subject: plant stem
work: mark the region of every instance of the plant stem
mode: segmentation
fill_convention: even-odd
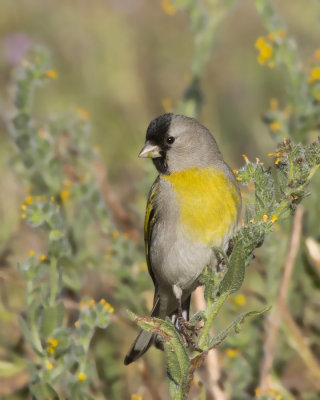
[[[57,294],[58,289],[57,286],[57,261],[56,257],[52,257],[50,261],[50,293],[49,304],[50,306],[54,306]]]
[[[222,293],[217,299],[216,298],[212,305],[208,304],[208,308],[210,311],[207,315],[207,319],[204,325],[198,342],[198,346],[203,349],[205,349],[206,345],[207,338],[209,334],[210,329],[216,316],[229,294],[228,290],[227,292]]]

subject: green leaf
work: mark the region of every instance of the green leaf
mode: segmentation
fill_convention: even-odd
[[[18,320],[19,326],[23,335],[25,339],[39,355],[42,355],[42,350],[35,341],[32,333],[27,325],[26,321],[20,316],[19,315]]]
[[[65,312],[64,305],[61,301],[57,305],[53,306],[49,306],[44,308],[42,313],[41,326],[41,330],[42,334],[46,337],[50,335],[56,328],[60,327],[63,321],[64,316]]]
[[[246,312],[241,314],[231,323],[227,326],[227,328],[222,331],[218,334],[210,341],[208,349],[209,350],[216,347],[222,343],[232,330],[234,330],[238,333],[240,329],[240,326],[244,321],[247,317],[260,315],[270,310],[271,306],[268,306],[258,311],[254,311]]]
[[[234,248],[229,260],[229,266],[225,275],[219,285],[219,290],[220,294],[224,293],[226,292],[230,294],[238,290],[241,286],[244,279],[246,263],[246,254],[242,248],[242,242],[236,241]]]
[[[207,317],[205,310],[202,310],[197,312],[191,317],[189,322],[192,324],[196,325],[198,322],[202,321],[206,321]]]
[[[166,321],[161,319],[149,317],[136,317],[135,322],[143,329],[147,331],[157,333],[162,337],[170,375],[171,377],[176,383],[181,384],[189,365],[189,357],[187,353],[186,348],[182,340],[180,335],[175,327],[168,318]]]
[[[52,230],[49,235],[49,240],[51,241],[55,241],[61,239],[64,235],[64,234],[61,230],[57,229],[53,230]]]
[[[30,388],[31,391],[37,400],[58,400],[60,399],[58,395],[54,389],[48,384],[40,383],[36,383],[38,384],[31,385]]]
[[[58,340],[58,348],[63,350],[70,346],[71,334],[69,329],[65,328],[59,328],[55,330],[52,335],[54,338]]]
[[[28,124],[30,120],[30,118],[29,114],[25,113],[21,112],[23,113],[19,113],[13,120],[14,127],[17,129],[21,129],[25,128]]]

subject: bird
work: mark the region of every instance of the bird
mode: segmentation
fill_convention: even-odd
[[[205,267],[218,265],[214,247],[218,247],[226,251],[238,225],[241,209],[241,196],[235,174],[224,160],[216,141],[208,129],[193,118],[173,113],[165,113],[152,120],[147,128],[145,144],[139,154],[139,158],[151,158],[158,174],[149,192],[145,215],[144,232],[146,259],[149,273],[152,279],[155,289],[153,307],[150,315],[164,320],[167,316],[174,321],[184,339],[186,345],[193,344],[187,334],[191,293],[200,285],[199,278]],[[128,365],[140,357],[153,345],[159,348],[164,348],[161,339],[156,333],[141,331],[124,359],[124,364]]]

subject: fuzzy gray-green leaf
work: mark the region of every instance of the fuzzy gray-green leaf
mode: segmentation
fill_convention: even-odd
[[[222,331],[213,338],[210,342],[208,350],[216,347],[222,343],[232,330],[236,330],[237,334],[239,332],[240,326],[244,321],[247,317],[260,315],[268,311],[271,307],[269,306],[262,309],[262,310],[246,312],[241,314]]]

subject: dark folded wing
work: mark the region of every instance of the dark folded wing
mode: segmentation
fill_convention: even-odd
[[[146,259],[149,272],[155,286],[157,288],[157,283],[153,272],[151,264],[150,253],[152,233],[154,227],[157,219],[157,208],[155,200],[158,192],[159,186],[160,177],[158,177],[153,184],[149,193],[147,204],[145,217],[144,232]]]

